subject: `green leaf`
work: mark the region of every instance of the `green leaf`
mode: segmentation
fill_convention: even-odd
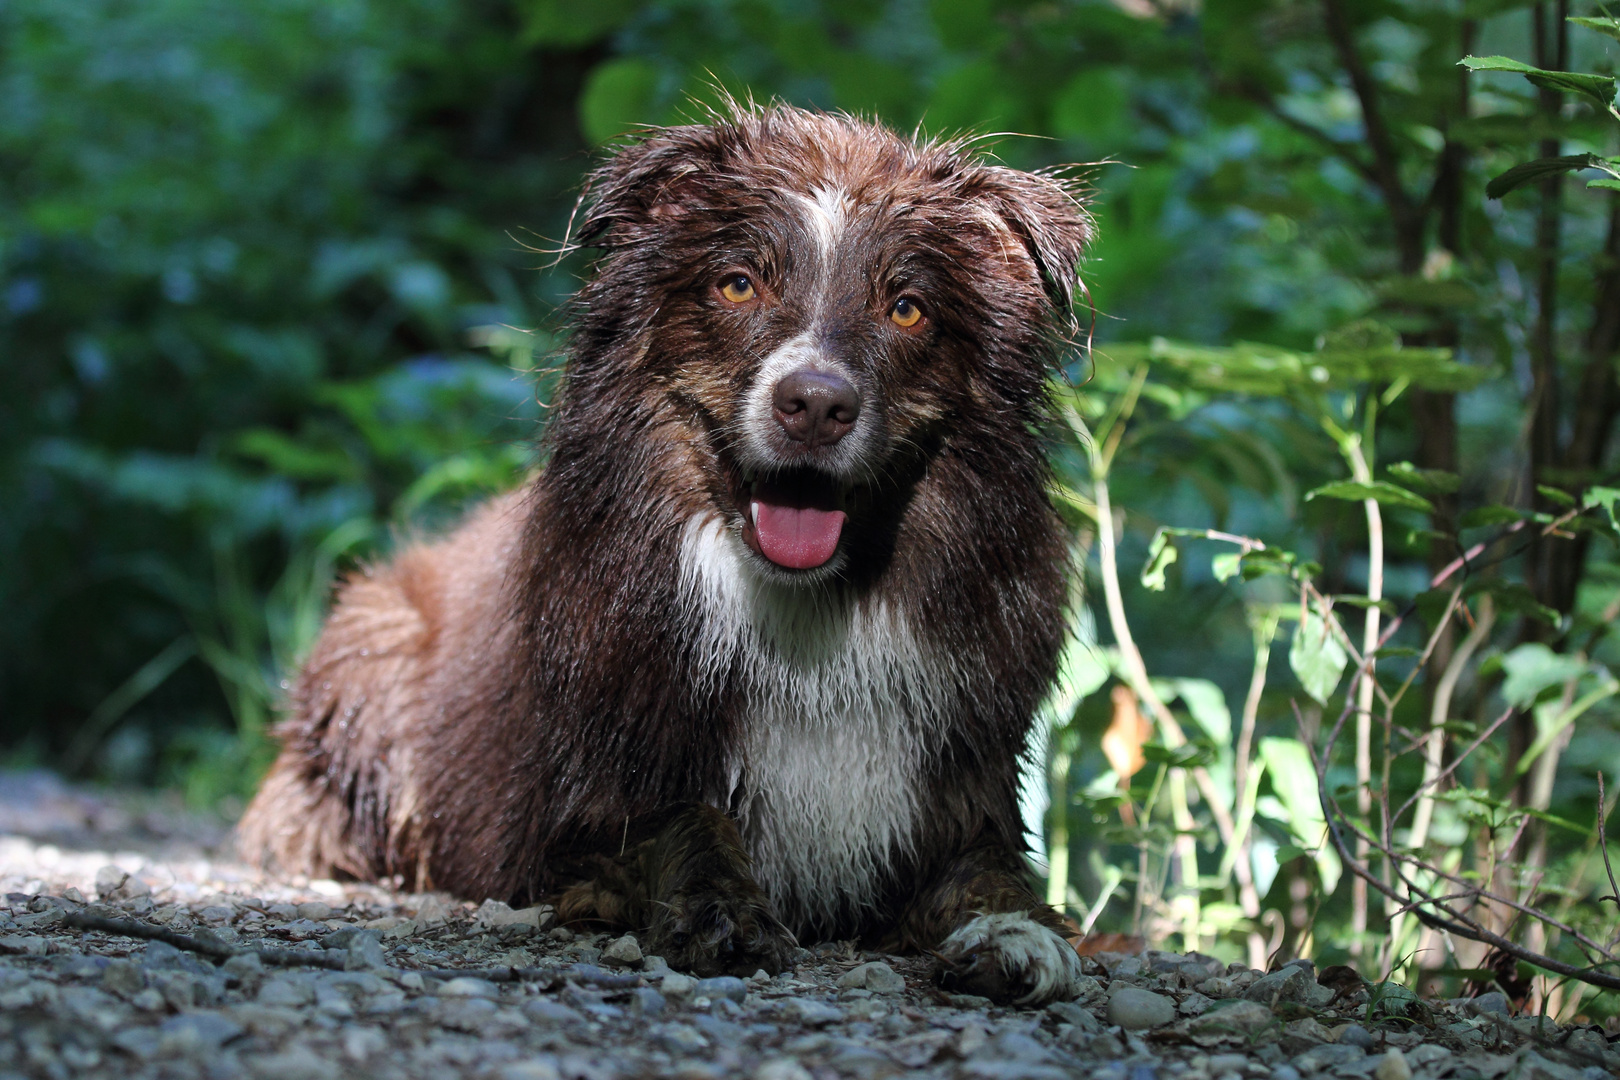
[[[1304,689],[1318,704],[1325,704],[1337,686],[1348,660],[1346,651],[1313,605],[1307,610],[1304,620],[1295,631],[1289,654],[1289,663]]]
[[[1296,739],[1272,737],[1261,740],[1258,752],[1265,765],[1272,788],[1288,815],[1288,826],[1302,848],[1311,854],[1316,862],[1325,894],[1331,894],[1340,879],[1343,865],[1327,839],[1327,829],[1321,806],[1316,774],[1305,746]]]
[[[601,145],[642,125],[657,121],[654,99],[659,75],[657,68],[647,61],[635,57],[605,61],[593,68],[587,76],[578,103],[580,127],[585,138],[593,145]]]
[[[1612,17],[1570,17],[1565,21],[1593,30],[1620,41],[1620,19]]]
[[[1166,586],[1165,577],[1166,570],[1178,557],[1178,552],[1167,531],[1161,527],[1154,535],[1150,543],[1147,560],[1140,575],[1141,584],[1146,588],[1153,591],[1164,591]]]
[[[639,8],[638,0],[528,0],[522,5],[524,20],[522,39],[525,44],[565,48],[578,48],[601,39],[624,24]]]
[[[1590,168],[1598,168],[1619,176],[1610,161],[1595,154],[1587,153],[1567,156],[1542,158],[1514,166],[1489,181],[1485,190],[1488,198],[1499,199],[1509,192],[1526,184],[1552,176]]]
[[[1211,564],[1212,573],[1217,581],[1224,582],[1239,574],[1242,568],[1243,552],[1230,552],[1215,555],[1212,559]]]
[[[1456,492],[1460,485],[1460,478],[1456,473],[1439,470],[1423,469],[1416,467],[1409,462],[1401,461],[1388,467],[1387,472],[1395,482],[1406,488],[1430,494],[1448,494]]]
[[[1477,507],[1462,514],[1459,520],[1459,528],[1464,530],[1486,526],[1517,523],[1523,519],[1523,513],[1513,508],[1500,505]]]
[[[1176,694],[1187,707],[1194,720],[1206,735],[1218,746],[1226,745],[1231,741],[1232,718],[1222,690],[1214,683],[1208,680],[1192,678],[1177,678],[1172,683]]]
[[[1620,191],[1620,180],[1602,178],[1589,181],[1586,185],[1588,189],[1603,189]]]
[[[1158,764],[1187,769],[1192,769],[1206,766],[1214,762],[1216,757],[1214,748],[1203,742],[1188,742],[1176,747],[1171,747],[1161,743],[1144,743],[1141,747],[1142,756],[1148,763]]]
[[[1429,500],[1406,489],[1384,481],[1361,482],[1353,481],[1338,481],[1321,486],[1304,495],[1307,501],[1320,497],[1352,501],[1374,500],[1382,504],[1399,506],[1431,513],[1435,509]]]
[[[1583,661],[1555,653],[1545,644],[1532,642],[1517,646],[1502,657],[1502,666],[1507,675],[1501,688],[1502,697],[1511,705],[1522,708],[1531,704],[1538,695],[1550,687],[1561,685],[1581,675],[1588,667]]]
[[[1570,507],[1575,505],[1576,501],[1572,495],[1559,489],[1545,485],[1537,485],[1536,490],[1549,501],[1564,507]]]
[[[1476,71],[1502,71],[1520,74],[1537,87],[1586,97],[1607,112],[1616,109],[1616,85],[1615,78],[1591,74],[1542,70],[1504,56],[1480,57],[1469,56],[1458,63]]]
[[[1504,611],[1523,615],[1556,627],[1562,619],[1558,611],[1538,601],[1526,586],[1516,582],[1486,581],[1475,579],[1466,591],[1468,596],[1488,592]]]

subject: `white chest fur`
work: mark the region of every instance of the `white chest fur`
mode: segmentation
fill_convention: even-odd
[[[681,550],[683,587],[704,628],[703,676],[742,679],[747,712],[738,758],[731,765],[731,793],[758,878],[786,923],[801,928],[828,927],[843,915],[871,905],[893,856],[909,849],[919,812],[917,787],[924,764],[933,747],[956,680],[949,660],[924,650],[901,612],[884,603],[858,604],[828,589],[792,587],[768,582],[748,568],[740,542],[717,517],[699,517],[688,523]]]

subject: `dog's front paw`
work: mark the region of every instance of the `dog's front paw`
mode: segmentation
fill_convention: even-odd
[[[728,974],[746,977],[761,969],[774,975],[786,968],[797,943],[794,937],[778,920],[765,902],[718,891],[703,890],[675,896],[661,906],[648,932],[648,951],[663,956],[672,968],[705,977]]]
[[[976,916],[953,932],[937,950],[941,964],[936,978],[948,990],[978,995],[1003,1004],[1038,1006],[1079,996],[1082,965],[1074,948],[1054,931],[1032,920],[1026,913],[998,913]]]

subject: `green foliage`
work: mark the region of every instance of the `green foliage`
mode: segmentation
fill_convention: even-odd
[[[1452,751],[1512,704],[1515,756],[1488,742],[1477,774],[1435,800],[1431,847],[1505,844],[1517,822],[1592,821],[1592,773],[1620,774],[1620,715],[1608,673],[1619,663],[1614,454],[1546,461],[1541,448],[1585,431],[1614,357],[1597,354],[1616,184],[1613,15],[1588,8],[1572,20],[1570,73],[1550,70],[1522,5],[1408,6],[1337,0],[1342,36],[1317,2],[1214,0],[1191,6],[1007,0],[712,0],[240,3],[21,0],[0,10],[0,477],[0,733],[8,752],[106,778],[181,783],[199,800],[251,789],[282,682],[315,635],[334,575],[453,520],[467,502],[516,483],[537,464],[530,440],[556,387],[554,313],[577,280],[573,262],[542,274],[592,155],[644,125],[701,119],[729,95],[875,113],[900,129],[1022,132],[984,145],[1014,167],[1085,166],[1100,235],[1082,270],[1097,316],[1095,352],[1053,384],[1054,408],[1093,443],[1053,439],[1054,492],[1092,587],[1100,575],[1097,480],[1111,489],[1120,564],[1144,569],[1120,587],[1146,673],[1135,672],[1100,601],[1086,600],[1052,705],[1051,826],[1066,838],[1054,896],[1094,927],[1132,929],[1135,899],[1162,897],[1178,922],[1140,925],[1155,938],[1183,931],[1231,959],[1303,888],[1321,908],[1287,943],[1338,960],[1349,950],[1347,872],[1329,846],[1307,745],[1343,702],[1361,619],[1405,620],[1378,654],[1377,694],[1398,699],[1389,786],[1414,790],[1432,672],[1413,673],[1456,586],[1471,618],[1497,618],[1441,727]],[[1100,750],[1114,683],[1161,698],[1173,721],[1140,748],[1153,764],[1123,784]],[[1546,877],[1577,882],[1585,838],[1550,836]],[[1384,519],[1383,597],[1369,597],[1368,500]],[[1584,545],[1565,570],[1538,562],[1544,541]],[[1546,807],[1524,806],[1538,762],[1554,764]],[[1585,173],[1589,193],[1547,204],[1562,177]],[[1430,589],[1436,570],[1483,543],[1450,580]],[[1135,841],[1162,846],[1143,876]],[[1549,258],[1544,210],[1561,226]],[[1108,829],[1129,804],[1138,826]],[[1235,833],[1222,844],[1213,799]]]

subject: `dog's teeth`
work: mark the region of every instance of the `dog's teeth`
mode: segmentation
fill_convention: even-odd
[[[749,511],[750,522],[757,528],[760,505],[760,503],[756,500],[750,502]]]

